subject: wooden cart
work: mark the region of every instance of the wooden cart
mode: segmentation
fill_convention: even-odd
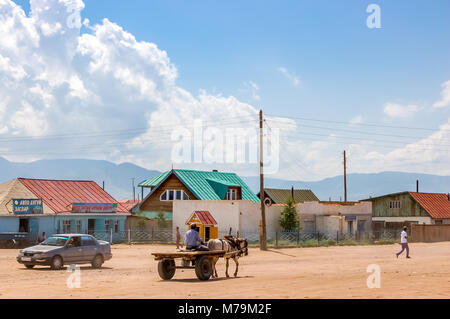
[[[235,251],[227,253],[222,250],[219,251],[181,251],[173,253],[151,253],[156,258],[154,259],[159,261],[158,266],[158,273],[163,280],[169,280],[174,276],[176,269],[195,269],[196,276],[200,280],[207,281],[212,275],[212,257],[226,258],[230,258],[239,253],[238,251]],[[182,264],[178,266],[175,263],[175,259],[182,259]],[[189,266],[193,260],[194,262],[194,266]]]

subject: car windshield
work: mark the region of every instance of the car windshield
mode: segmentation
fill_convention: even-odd
[[[68,239],[68,237],[49,237],[49,238],[45,240],[45,241],[41,243],[41,245],[58,246],[64,246]]]

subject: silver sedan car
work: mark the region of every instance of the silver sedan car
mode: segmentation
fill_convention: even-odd
[[[26,248],[20,251],[17,257],[17,261],[21,264],[30,269],[37,265],[44,265],[49,266],[53,269],[57,270],[61,269],[64,265],[71,264],[90,264],[95,268],[100,268],[105,261],[112,258],[110,243],[103,241],[99,241],[90,235],[80,234],[62,234],[60,235],[53,235],[38,245]]]

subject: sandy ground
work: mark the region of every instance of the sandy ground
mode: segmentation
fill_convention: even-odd
[[[157,262],[152,259],[151,252],[175,251],[174,246],[152,245],[113,245],[113,259],[105,263],[102,269],[92,269],[88,266],[81,268],[81,288],[68,289],[66,281],[70,274],[65,270],[53,271],[46,267],[39,267],[29,270],[15,261],[18,250],[0,250],[0,298],[195,298],[450,298],[450,243],[439,243],[429,244],[418,243],[410,244],[412,259],[406,259],[404,255],[397,259],[394,253],[399,250],[400,245],[374,246],[360,246],[280,249],[263,252],[256,248],[250,249],[248,256],[239,259],[240,263],[238,278],[225,278],[225,260],[220,260],[218,264],[219,278],[203,282],[197,279],[193,270],[184,270],[178,269],[172,281],[162,281],[157,274]],[[378,264],[381,268],[381,288],[368,289],[366,282],[369,275],[366,271],[369,264]],[[234,262],[230,261],[230,275],[234,272]]]

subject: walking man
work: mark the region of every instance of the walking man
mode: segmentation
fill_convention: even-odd
[[[401,233],[401,241],[402,249],[400,252],[396,253],[397,259],[401,253],[402,254],[405,249],[406,249],[406,258],[411,258],[409,255],[409,248],[407,238],[407,227],[405,226],[404,225],[403,230]]]

